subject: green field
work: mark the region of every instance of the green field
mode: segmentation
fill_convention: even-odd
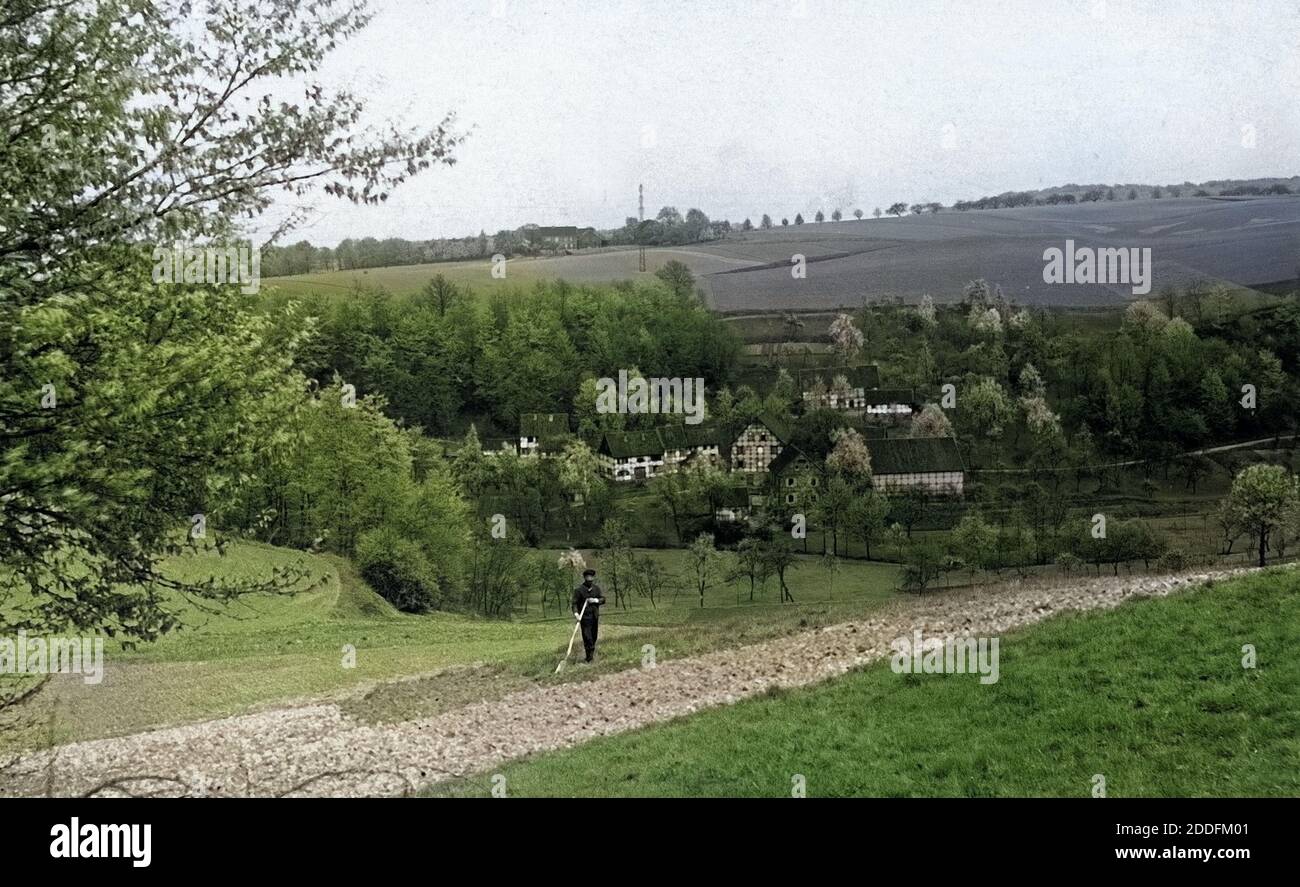
[[[1063,616],[1001,639],[999,682],[985,686],[972,675],[897,675],[883,662],[814,688],[782,692],[502,767],[510,796],[790,796],[795,774],[804,776],[808,796],[1091,796],[1096,773],[1105,776],[1107,796],[1295,796],[1300,794],[1300,658],[1300,575],[1274,571],[1172,597],[1131,602],[1113,611]],[[434,794],[486,795],[491,785],[488,775],[435,789]],[[1254,644],[1258,667],[1243,669],[1241,648]]]
[[[640,664],[640,646],[649,640],[677,656],[751,642],[815,625],[850,619],[892,598],[897,568],[880,564],[849,564],[835,576],[835,589],[826,586],[820,558],[803,559],[787,574],[797,604],[780,606],[770,585],[749,603],[748,588],[721,584],[708,592],[704,610],[690,590],[667,594],[657,605],[629,598],[627,611],[608,606],[602,625],[601,660],[595,668],[570,669],[557,678],[551,674],[568,641],[572,617],[551,607],[543,614],[537,598],[515,621],[481,619],[457,613],[403,614],[393,609],[360,579],[346,560],[240,541],[229,546],[224,557],[213,553],[178,556],[165,564],[167,574],[194,581],[219,574],[228,578],[266,577],[273,568],[299,564],[309,573],[298,594],[246,596],[216,615],[182,603],[185,627],[159,640],[130,650],[111,640],[105,646],[105,678],[100,685],[85,684],[79,676],[59,676],[21,708],[25,723],[35,718],[40,729],[0,729],[0,747],[40,745],[123,734],[159,726],[228,715],[286,701],[325,697],[339,699],[352,715],[371,720],[401,720],[553,680],[577,680]],[[683,574],[681,550],[650,553],[674,574]],[[343,668],[345,644],[356,648],[355,668]],[[410,677],[391,686],[383,682]]]
[[[700,273],[725,269],[748,263],[708,255],[689,249],[647,248],[647,271],[639,272],[637,250],[629,248],[608,248],[563,256],[523,257],[510,259],[505,265],[505,277],[494,277],[490,260],[471,260],[339,271],[328,271],[264,279],[263,289],[293,296],[310,295],[346,295],[357,287],[383,289],[395,295],[416,293],[438,274],[455,284],[467,285],[478,295],[509,289],[526,289],[537,281],[563,279],[573,283],[607,283],[615,280],[646,278],[671,260],[685,261]]]

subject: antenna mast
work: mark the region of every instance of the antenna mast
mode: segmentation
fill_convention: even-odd
[[[639,222],[644,222],[644,191],[643,184],[639,184],[638,188],[639,202],[639,214],[638,218]],[[644,243],[639,243],[639,272],[646,272],[646,259]]]

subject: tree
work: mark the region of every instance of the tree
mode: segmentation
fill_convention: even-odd
[[[570,506],[577,505],[585,505],[595,491],[605,483],[602,472],[599,459],[589,446],[581,440],[570,440],[565,446],[559,458],[558,480],[561,488],[568,498]],[[571,513],[571,509],[566,509],[566,515]]]
[[[664,206],[659,211],[656,217],[656,221],[669,228],[684,225],[684,219],[675,206]]]
[[[900,582],[904,591],[913,591],[919,595],[923,594],[926,589],[941,577],[944,571],[944,561],[942,553],[936,546],[928,542],[918,542],[907,545],[903,571]]]
[[[848,518],[852,535],[862,541],[867,559],[871,559],[871,545],[885,535],[890,504],[887,498],[881,493],[872,491],[856,499],[851,507]]]
[[[880,208],[876,207],[873,212],[873,216],[878,219],[882,216],[882,212]]]
[[[614,605],[626,610],[627,606],[624,597],[624,589],[628,582],[631,553],[626,525],[618,519],[611,518],[604,522],[599,535],[598,542],[603,551],[603,560],[605,572],[609,577],[609,583],[614,595]],[[620,571],[623,579],[620,583]]]
[[[634,552],[628,559],[628,574],[634,593],[649,600],[653,609],[657,607],[656,598],[662,595],[667,588],[675,582],[674,577],[655,559],[649,555],[638,556]]]
[[[749,231],[753,230],[753,225],[750,219],[747,216],[742,223],[741,227],[743,231]]]
[[[971,434],[981,433],[990,438],[999,436],[1005,426],[1014,417],[1014,409],[1003,387],[990,377],[982,377],[973,384],[968,386],[961,399],[959,417],[964,419]]]
[[[701,534],[686,548],[687,560],[701,608],[705,607],[705,594],[708,588],[712,587],[719,577],[722,555],[715,547],[713,535]]]
[[[434,305],[440,317],[445,316],[448,310],[457,299],[461,298],[461,294],[457,287],[451,283],[441,274],[437,274],[420,292],[419,297],[415,300],[417,305],[422,301]]]
[[[832,346],[836,354],[842,362],[846,364],[861,351],[865,339],[864,335],[854,322],[852,316],[847,313],[839,313],[831,325],[829,331],[832,341]]]
[[[1248,533],[1257,541],[1258,566],[1264,567],[1270,535],[1293,518],[1300,503],[1300,488],[1295,477],[1279,465],[1256,464],[1247,467],[1237,474],[1228,496],[1221,507],[1226,528],[1236,533]]]
[[[0,117],[13,122],[0,149],[0,356],[0,564],[0,598],[20,590],[32,606],[6,612],[5,621],[32,631],[103,631],[128,639],[152,639],[176,626],[183,601],[218,603],[249,592],[297,587],[300,572],[202,582],[162,574],[161,558],[176,551],[188,520],[194,545],[201,516],[232,497],[271,453],[286,451],[307,384],[292,363],[305,338],[237,285],[154,281],[147,247],[157,243],[234,242],[234,219],[258,216],[282,189],[303,197],[313,188],[360,203],[377,204],[409,176],[436,163],[450,163],[457,142],[449,117],[430,129],[371,138],[358,130],[365,103],[350,95],[308,89],[304,101],[281,104],[275,83],[286,75],[314,75],[331,49],[361,28],[368,17],[363,5],[330,9],[292,2],[215,0],[192,10],[182,2],[107,0],[95,4],[11,3],[0,18]],[[217,35],[222,52],[195,39],[196,34]],[[42,384],[56,400],[42,407]]]
[[[929,496],[925,489],[920,487],[909,487],[903,494],[892,499],[894,516],[905,532],[907,540],[911,540],[913,528],[923,519],[929,504]]]
[[[756,587],[765,583],[767,579],[767,565],[763,555],[762,542],[756,537],[748,536],[737,544],[732,572],[728,575],[728,582],[749,581],[749,599],[752,604],[755,598]]]
[[[793,222],[797,225],[801,225],[805,222],[801,214],[797,214]]]
[[[671,519],[678,541],[682,541],[682,521],[687,515],[693,492],[689,480],[684,472],[674,471],[656,475],[648,485],[660,509]]]
[[[901,217],[907,210],[907,205],[903,202],[897,202],[891,205],[886,212],[897,217]]]
[[[835,222],[840,222],[843,216],[840,209],[836,208],[832,213],[831,219]]]
[[[784,226],[788,226],[789,223],[788,218],[783,217],[781,221],[781,225]]]
[[[861,220],[864,214],[862,209],[858,208],[853,211],[854,216],[857,220]]]
[[[841,476],[858,488],[870,479],[872,470],[870,454],[862,435],[854,428],[841,428],[832,432],[833,445],[826,459],[826,466],[834,474]]]
[[[516,601],[525,591],[524,581],[528,575],[527,564],[523,549],[512,541],[492,538],[485,527],[473,534],[469,571],[466,590],[467,602],[471,609],[489,617],[510,616]]]
[[[760,227],[763,229],[769,229],[773,227],[771,216],[768,214],[764,213],[761,218]]]
[[[787,537],[782,529],[777,529],[773,534],[773,538],[766,539],[763,543],[763,560],[768,575],[775,575],[778,580],[781,603],[795,600],[789,590],[786,580],[786,573],[794,561],[794,554],[787,541]]]
[[[854,491],[849,481],[843,474],[833,473],[828,476],[815,505],[815,513],[816,519],[823,529],[830,529],[832,538],[831,553],[838,553],[838,540],[841,529],[848,519],[850,509],[855,499]]]
[[[682,262],[674,259],[669,261],[662,267],[654,272],[656,277],[665,282],[674,294],[683,299],[690,297],[693,293],[695,288],[695,278],[689,267]]]
[[[230,235],[234,217],[259,215],[282,188],[301,195],[321,184],[327,194],[378,205],[392,188],[433,163],[449,163],[460,138],[451,132],[451,115],[429,130],[368,139],[355,130],[365,104],[350,94],[307,90],[307,100],[276,113],[270,85],[285,75],[312,77],[335,46],[360,30],[370,17],[364,3],[326,9],[280,0],[214,0],[193,11],[180,0],[105,0],[92,6],[21,2],[0,21],[0,76],[4,119],[22,121],[0,152],[0,179],[10,188],[0,209],[0,283],[21,303],[78,288],[110,268],[121,271],[135,253],[115,245]],[[228,50],[216,53],[193,37],[207,28]]]
[[[825,216],[823,211],[819,209],[815,215],[815,223],[821,223],[825,221]]]
[[[954,529],[951,536],[951,545],[954,552],[970,570],[972,584],[976,570],[985,568],[990,565],[996,542],[997,532],[995,528],[986,523],[978,512],[972,512],[965,515]]]
[[[707,215],[697,208],[690,208],[687,213],[684,222],[689,239],[693,240],[700,240],[709,229],[710,221]]]
[[[475,426],[471,424],[452,460],[453,473],[469,498],[477,500],[486,488],[491,472]]]
[[[910,427],[910,437],[951,437],[953,433],[951,422],[941,408],[936,404],[925,404],[921,411],[913,417]]]

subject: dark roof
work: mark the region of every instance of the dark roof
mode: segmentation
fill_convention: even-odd
[[[785,422],[770,413],[762,412],[747,419],[740,427],[741,434],[750,425],[756,423],[764,425],[783,445],[791,439],[791,429]]]
[[[719,507],[742,508],[751,508],[750,492],[748,486],[738,485],[732,485],[723,489],[718,497]]]
[[[919,404],[914,389],[909,388],[897,388],[887,389],[871,388],[864,391],[864,402],[869,405],[890,404]]]
[[[928,438],[902,438],[870,439],[865,442],[871,458],[872,474],[877,476],[893,474],[935,472],[956,472],[965,471],[955,438],[949,437]]]
[[[577,237],[579,229],[575,226],[540,226],[534,230],[533,236],[538,237]]]
[[[608,431],[603,435],[599,451],[617,459],[649,455],[661,455],[665,449],[662,441],[655,430],[647,431]]]
[[[783,446],[782,451],[768,465],[768,471],[774,475],[780,474],[794,463],[800,456],[809,462],[810,466],[816,468],[817,462],[797,447],[792,445]]]
[[[819,379],[829,390],[836,376],[844,376],[851,387],[870,389],[877,388],[879,384],[879,368],[875,365],[859,365],[846,367],[830,367],[798,370],[793,373],[798,388],[802,392],[811,390]]]
[[[520,436],[538,438],[550,436],[565,435],[570,434],[568,413],[525,413],[520,415]]]
[[[683,450],[699,447],[720,445],[720,432],[717,426],[705,423],[697,425],[672,425],[641,431],[606,432],[603,436],[598,451],[617,459],[648,455],[661,455],[670,450]]]

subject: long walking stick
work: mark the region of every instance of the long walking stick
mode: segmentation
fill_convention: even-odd
[[[585,598],[577,620],[575,620],[575,626],[569,642],[565,657],[558,663],[555,672],[558,674],[568,660],[572,653],[573,646],[581,625],[581,619],[590,600]]]

